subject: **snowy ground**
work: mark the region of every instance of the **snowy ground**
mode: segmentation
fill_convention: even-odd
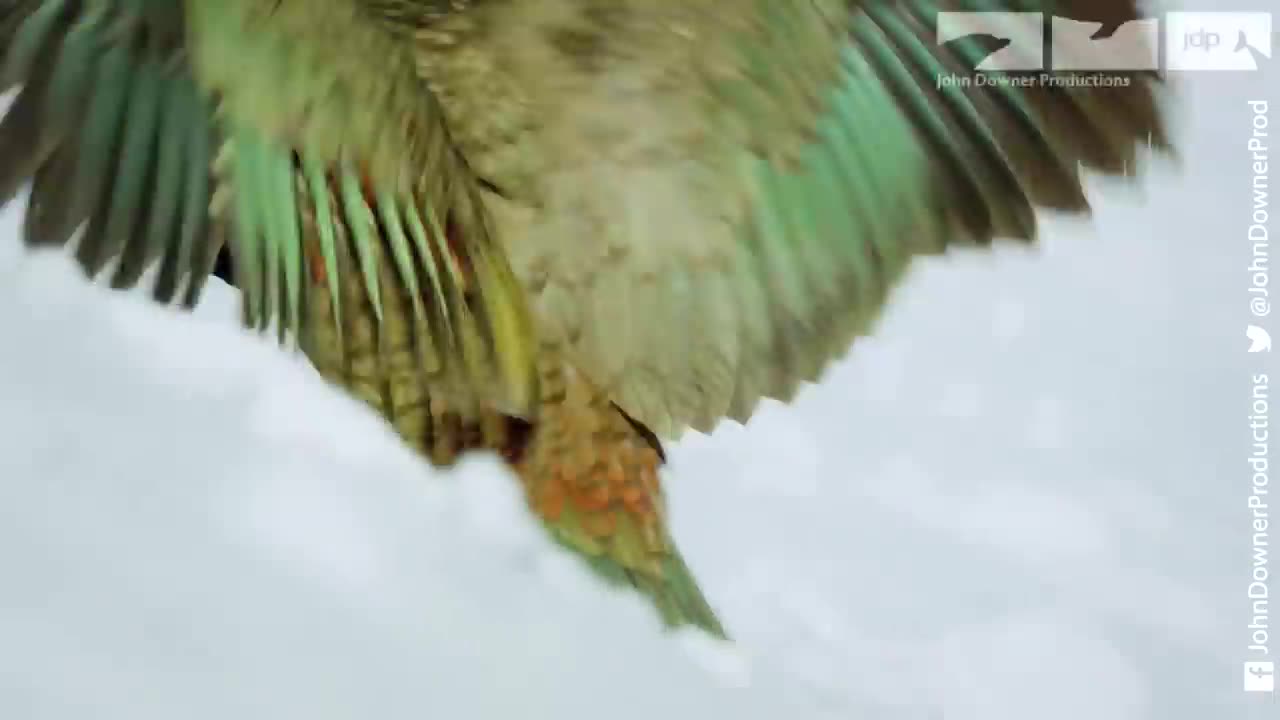
[[[950,259],[924,265],[900,295],[879,334],[789,408],[770,407],[748,428],[731,427],[675,445],[668,482],[677,537],[739,644],[734,652],[662,634],[638,600],[600,588],[534,530],[501,470],[480,460],[447,475],[424,468],[364,409],[325,387],[303,364],[235,328],[232,291],[220,286],[194,318],[86,286],[61,256],[20,257],[9,212],[0,241],[0,718],[655,718],[945,718],[949,720],[1113,720],[1275,717],[1274,697],[1247,697],[1240,689],[1248,626],[1249,525],[1246,513],[1249,376],[1265,365],[1247,352],[1247,105],[1261,77],[1237,75],[1190,82],[1184,167],[1164,168],[1142,194],[1099,183],[1099,211],[1092,225],[1051,220],[1042,250]],[[1269,82],[1273,128],[1280,128],[1280,97]]]

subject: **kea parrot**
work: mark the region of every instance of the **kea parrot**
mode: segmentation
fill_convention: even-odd
[[[300,348],[324,377],[366,403],[431,463],[445,466],[471,450],[499,453],[513,470],[532,510],[552,536],[611,582],[643,593],[670,627],[693,625],[721,638],[728,635],[673,542],[661,481],[663,441],[750,417],[762,397],[787,401],[873,326],[913,259],[960,246],[989,247],[997,238],[1033,242],[1040,208],[1085,214],[1084,170],[1133,177],[1142,153],[1169,151],[1159,75],[1147,72],[1110,73],[1113,82],[943,82],[939,78],[968,75],[1005,40],[982,32],[940,44],[936,31],[939,11],[1036,12],[1118,26],[1143,14],[1132,0],[10,0],[0,3],[3,90],[19,89],[0,127],[0,204],[27,190],[22,236],[27,247],[71,246],[86,274],[125,290],[147,279],[156,302],[195,305],[221,252],[229,255],[246,325]],[[1052,53],[1088,52],[1088,40],[1057,40]]]

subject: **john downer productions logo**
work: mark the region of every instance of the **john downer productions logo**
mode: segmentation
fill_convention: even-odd
[[[1044,70],[1048,67],[1058,70],[1158,70],[1158,19],[1134,20],[1113,26],[1058,17],[1051,17],[1050,63],[1045,63],[1045,14],[1033,12],[939,12],[937,28],[937,43],[945,43],[969,36],[984,36],[996,39],[1000,45],[974,66],[975,70],[985,72]]]
[[[1049,70],[1064,71],[1158,71],[1162,35],[1166,71],[1230,70],[1245,71],[1258,70],[1272,55],[1272,14],[1263,12],[1169,12],[1162,21],[1157,17],[1131,20],[1122,24],[1107,25],[1030,12],[939,12],[937,19],[937,43],[942,44],[973,36],[996,40],[984,57],[976,58],[972,69],[984,74]]]
[[[1272,53],[1272,19],[1270,13],[1226,12],[1169,12],[1165,18],[1166,63],[1168,70],[1256,70]]]

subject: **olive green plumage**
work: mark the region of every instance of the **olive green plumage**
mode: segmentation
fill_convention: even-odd
[[[477,447],[504,451],[553,535],[607,577],[648,594],[671,624],[692,622],[720,636],[722,629],[667,532],[657,474],[657,439],[750,417],[764,396],[786,400],[868,332],[915,257],[1006,239],[1034,241],[1037,207],[1087,213],[1081,171],[1134,175],[1145,150],[1168,151],[1153,73],[1110,73],[1120,85],[938,84],[939,75],[966,75],[996,45],[987,36],[935,43],[937,11],[1036,11],[1114,25],[1141,14],[1129,0],[348,0],[17,0],[0,4],[1,89],[23,86],[0,129],[0,203],[31,183],[23,235],[29,245],[65,245],[78,232],[77,259],[93,277],[112,265],[111,284],[129,288],[156,265],[155,299],[193,304],[221,247],[230,249],[249,326],[290,331],[323,374],[381,412],[410,443],[441,465]],[[1090,52],[1065,43],[1053,53]]]
[[[336,283],[335,239],[340,227],[364,262],[360,270],[375,312],[381,313],[379,275],[371,261],[374,244],[384,245],[402,283],[421,299],[412,309],[424,355],[439,359],[442,388],[476,403],[475,388],[485,386],[483,400],[526,415],[534,392],[531,360],[532,329],[517,283],[493,238],[475,182],[451,143],[434,98],[416,73],[412,51],[392,38],[356,0],[317,3],[249,0],[166,2],[159,0],[50,0],[12,4],[5,14],[5,88],[24,85],[0,135],[0,200],[8,201],[28,177],[33,189],[23,237],[32,245],[61,245],[83,224],[77,257],[92,276],[118,258],[112,281],[117,288],[134,285],[146,265],[161,261],[154,296],[165,303],[178,296],[188,305],[195,301],[222,242],[231,241],[249,325],[299,330],[306,290],[299,216],[304,209],[317,217],[317,243]],[[454,222],[467,237],[467,245],[449,248],[443,229]],[[466,264],[481,292],[464,292],[461,264]],[[343,53],[328,41],[340,39]]]
[[[1080,184],[1080,166],[1108,172],[1133,171],[1139,149],[1166,145],[1152,92],[1155,74],[1134,75],[1128,88],[935,87],[939,73],[971,74],[971,66],[993,47],[992,38],[972,37],[939,47],[932,31],[938,10],[1046,10],[1109,21],[1137,16],[1134,3],[1093,1],[761,0],[653,3],[643,0],[491,0],[419,34],[424,72],[439,93],[457,141],[475,169],[505,192],[493,209],[516,272],[530,287],[536,317],[567,340],[571,362],[608,389],[628,413],[665,438],[691,427],[710,431],[721,418],[748,419],[762,396],[789,400],[801,382],[813,380],[860,335],[866,334],[912,259],[958,245],[987,245],[996,237],[1034,239],[1036,205],[1076,211],[1088,209]]]

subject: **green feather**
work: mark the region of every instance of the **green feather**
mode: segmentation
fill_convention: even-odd
[[[51,77],[46,111],[50,117],[73,117],[81,106],[83,97],[89,89],[93,80],[97,57],[102,41],[102,11],[99,7],[96,12],[89,12],[77,19],[62,42]]]
[[[424,319],[418,279],[413,256],[401,217],[401,207],[394,197],[384,193],[378,197],[378,209],[395,264],[404,283],[413,308],[415,319]]]
[[[38,55],[63,17],[67,0],[47,0],[36,7],[15,34],[6,54],[3,72],[0,76],[0,91],[5,91],[26,79],[30,74]]]
[[[346,220],[360,265],[362,274],[372,311],[379,322],[383,321],[383,308],[379,283],[377,259],[374,253],[374,236],[375,222],[374,217],[363,196],[363,191],[355,173],[348,166],[339,175],[339,191]]]
[[[79,199],[90,218],[78,248],[77,257],[90,276],[95,277],[109,259],[105,223],[110,202],[108,193],[118,155],[116,150],[128,109],[127,103],[134,77],[129,51],[124,46],[111,46],[103,53],[93,91],[93,97],[86,117],[80,169],[76,187],[85,191]]]
[[[411,209],[406,215],[408,231],[431,286],[432,300],[430,304],[431,316],[438,328],[437,336],[444,339],[453,337],[453,328],[449,318],[448,305],[435,255],[432,250],[432,243],[419,213]],[[425,359],[430,372],[438,370],[441,362],[433,347],[429,348],[424,347],[422,352],[430,352]]]
[[[295,338],[300,336],[304,297],[302,238],[297,204],[298,186],[292,157],[286,154],[279,154],[275,157],[274,168],[275,207],[287,210],[279,212],[280,234],[279,250],[281,254],[285,281],[287,324]]]
[[[334,226],[335,218],[331,204],[327,179],[321,166],[313,160],[303,159],[303,165],[307,185],[314,210],[321,255],[325,269],[335,323],[340,329],[342,325],[342,313],[340,283],[337,255],[337,246]],[[343,335],[340,331],[336,336],[336,341],[341,344]]]
[[[251,131],[242,129],[230,135],[230,142],[225,151],[230,153],[233,182],[236,243],[233,256],[236,262],[236,277],[243,294],[243,311],[245,324],[261,329],[266,311],[265,289],[267,280],[265,276],[265,252],[255,194],[256,164],[255,149],[256,139]]]
[[[150,189],[149,183],[154,149],[160,117],[163,83],[162,71],[159,62],[145,59],[135,68],[133,86],[128,108],[129,121],[125,123],[106,229],[106,238],[101,251],[105,257],[121,257],[121,262],[112,284],[117,287],[131,287],[130,276],[134,279],[141,273],[143,244],[130,242],[141,219],[141,208],[151,199],[143,197]],[[127,244],[138,248],[137,252],[125,253]]]
[[[161,302],[171,302],[179,281],[190,274],[194,266],[194,259],[198,254],[197,245],[204,241],[204,234],[208,226],[210,195],[210,171],[212,160],[212,130],[209,125],[207,105],[189,79],[185,78],[174,83],[170,108],[173,113],[169,141],[180,145],[168,151],[178,154],[182,179],[179,185],[182,192],[176,247],[168,250],[153,295]],[[197,282],[193,276],[188,282]]]

